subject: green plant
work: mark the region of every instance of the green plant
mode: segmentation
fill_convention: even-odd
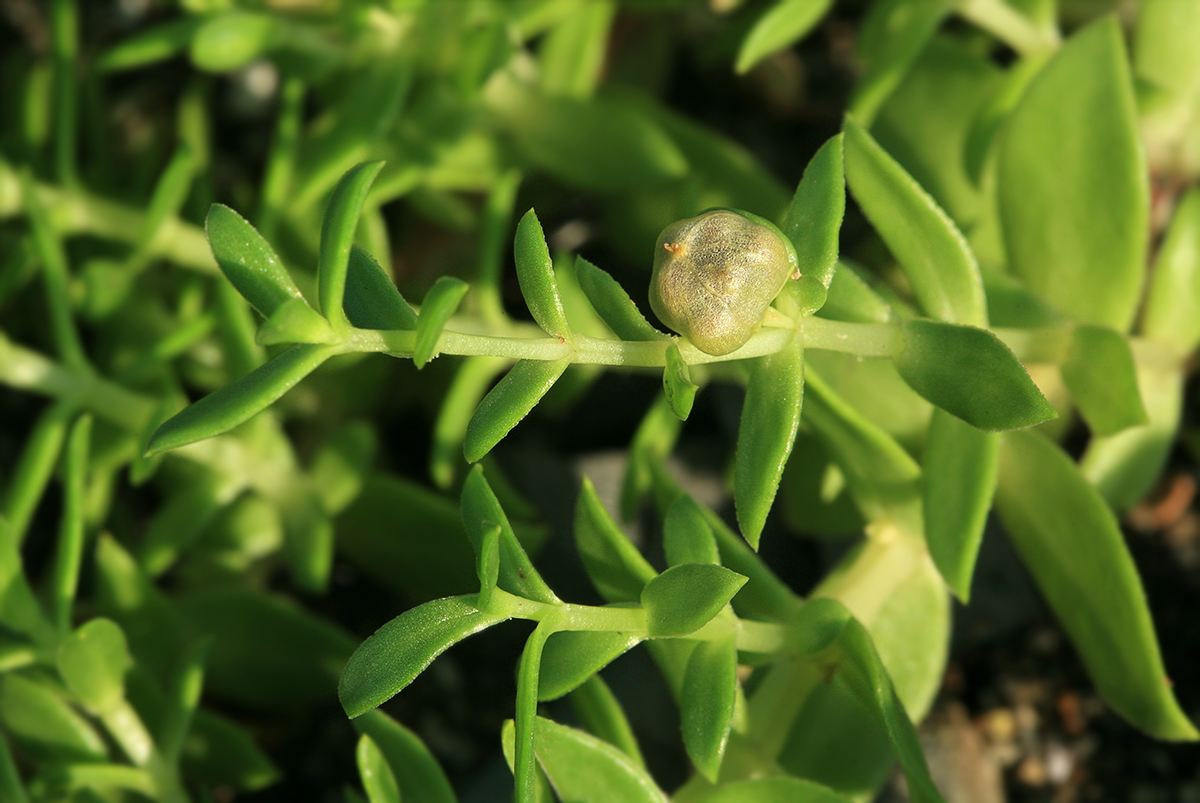
[[[213,138],[201,79],[182,93],[176,148],[130,190],[141,210],[98,198],[84,186],[123,187],[94,160],[80,172],[75,3],[57,0],[51,11],[51,64],[17,58],[25,105],[0,160],[0,214],[11,218],[0,299],[13,313],[0,336],[0,381],[47,397],[7,475],[0,521],[0,798],[98,800],[127,792],[175,802],[220,785],[257,791],[279,774],[230,712],[201,705],[201,690],[251,709],[309,710],[334,688],[360,734],[355,758],[369,801],[454,800],[450,781],[417,736],[378,709],[459,640],[517,618],[536,623],[521,652],[512,720],[498,734],[521,800],[663,800],[622,707],[598,672],[638,644],[649,650],[680,712],[682,742],[696,774],[670,794],[677,801],[845,800],[874,793],[897,760],[913,800],[939,800],[913,726],[930,707],[945,665],[952,594],[965,603],[992,506],[1109,706],[1134,726],[1161,740],[1197,739],[1168,682],[1142,587],[1116,518],[1148,492],[1179,432],[1186,362],[1200,340],[1200,204],[1193,189],[1200,66],[1186,53],[1200,16],[1163,0],[1140,8],[1131,62],[1115,17],[1060,22],[1052,2],[875,2],[859,21],[862,74],[837,131],[816,146],[791,199],[745,149],[656,100],[644,75],[604,89],[600,69],[619,6],[606,2],[471,3],[472,16],[435,3],[351,4],[296,14],[202,2],[99,53],[100,71],[130,70],[187,51],[196,70],[223,73],[265,57],[280,70],[279,109],[261,183],[237,181],[256,225],[212,198]],[[591,589],[552,584],[538,568],[547,533],[494,450],[543,401],[564,406],[587,396],[604,369],[663,377],[627,450],[620,519],[653,500],[666,562],[660,572],[628,538],[585,477],[570,528]],[[683,258],[674,220],[720,206],[776,245],[769,290],[756,289],[728,338],[656,288],[647,297],[683,338],[660,331],[638,309],[641,288],[549,243],[532,208],[515,225],[514,272],[530,318],[506,311],[503,266],[511,217],[528,182],[545,217],[570,186],[598,199],[616,265]],[[729,382],[746,387],[730,468],[737,529],[687,492],[666,466],[703,387]],[[409,306],[384,266],[395,262],[386,205],[402,198],[419,215],[477,235],[473,273],[423,282],[421,305]],[[403,359],[411,395],[434,393],[428,489],[375,463],[386,399],[375,351]],[[713,18],[713,40],[743,72],[807,35],[832,4],[784,0]],[[778,499],[788,528],[863,535],[811,592],[798,596],[757,552]],[[364,641],[295,602],[327,594],[339,558],[416,602]],[[1149,174],[1180,200],[1149,270],[1152,223]],[[53,539],[35,513],[61,461],[62,513]],[[539,716],[539,705],[567,697],[579,728]],[[660,36],[686,8],[644,12]],[[1079,462],[1059,444],[1067,435],[1089,438]],[[162,497],[152,513],[136,488],[146,482]],[[858,229],[846,243],[847,188]],[[1003,69],[990,56],[1002,45],[1016,55]],[[37,88],[53,77],[52,110]],[[184,385],[206,393],[189,406]]]

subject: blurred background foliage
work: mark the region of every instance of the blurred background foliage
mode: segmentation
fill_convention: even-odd
[[[1007,260],[995,209],[993,136],[1030,80],[1067,34],[1115,10],[1132,42],[1142,132],[1153,180],[1147,233],[1156,244],[1200,167],[1200,69],[1181,32],[1200,30],[1196,13],[1171,16],[1114,0],[1018,0],[954,4],[936,1],[566,0],[4,0],[0,7],[0,514],[0,721],[16,765],[42,797],[92,788],[82,767],[114,761],[109,740],[133,739],[49,670],[64,625],[103,616],[119,623],[132,662],[119,691],[165,753],[160,771],[222,799],[335,800],[354,783],[354,732],[335,702],[336,677],[358,641],[403,606],[475,588],[474,562],[458,516],[462,436],[472,409],[506,364],[495,358],[440,359],[425,367],[359,355],[328,364],[265,413],[231,433],[150,461],[141,456],[150,432],[187,402],[243,376],[273,351],[255,344],[252,312],[219,276],[200,225],[213,201],[239,209],[277,250],[306,294],[312,293],[321,215],[333,183],[356,162],[384,158],[358,237],[412,300],[444,274],[498,286],[508,315],[526,318],[509,258],[513,215],[535,206],[555,253],[578,252],[615,275],[643,310],[653,242],[664,225],[716,205],[780,219],[809,156],[841,127],[848,108],[950,214],[981,258],[996,326],[1053,318],[1010,287],[998,270]],[[660,380],[577,367],[488,463],[488,478],[552,586],[575,591],[572,601],[598,602],[567,543],[580,466],[617,496],[625,450],[660,460],[671,448],[638,430]],[[506,777],[496,734],[510,710],[519,634],[488,632],[458,648],[387,708],[427,742],[467,800],[484,800]],[[863,523],[810,431],[798,441],[809,458],[789,470],[762,552],[796,590],[807,591],[844,548],[843,541],[780,538],[781,532],[856,533]],[[1174,352],[1158,397],[1172,423],[1129,447],[1148,458],[1117,478],[1097,451],[1085,468],[1122,512],[1143,500],[1165,459],[1193,460],[1174,440],[1179,418],[1194,445],[1194,418],[1180,400],[1199,319],[1185,314],[1158,324]],[[930,411],[886,365],[821,353],[810,358],[859,409],[919,456]],[[694,496],[727,507],[725,476],[742,393],[718,382],[705,390],[676,450]],[[669,789],[686,775],[673,713],[642,656],[616,666],[657,778]],[[905,288],[883,243],[853,207],[842,230],[843,256],[900,308]],[[28,584],[58,601],[46,622]],[[1105,321],[1127,332],[1138,300],[1130,293],[1127,312]],[[1062,432],[1078,455],[1088,436],[1078,423]],[[467,309],[486,321],[501,322],[501,309]],[[1179,249],[1197,236],[1180,224]]]

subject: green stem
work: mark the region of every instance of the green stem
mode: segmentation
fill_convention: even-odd
[[[8,521],[9,527],[18,546],[22,543],[37,505],[44,493],[66,437],[69,423],[76,411],[74,403],[70,401],[60,400],[46,410],[39,418],[28,439],[13,473],[11,482],[0,509],[0,514]],[[0,364],[0,379],[4,376]]]
[[[77,590],[83,550],[84,530],[84,503],[92,418],[85,414],[74,423],[68,436],[64,464],[64,504],[51,590],[51,601],[53,620],[60,633],[66,633],[70,630],[73,605]]]
[[[141,236],[143,215],[139,210],[92,196],[82,189],[53,187],[34,182],[32,186],[38,200],[49,213],[49,219],[54,231],[61,236],[87,234],[135,245]],[[172,216],[164,220],[149,255],[166,259],[182,267],[215,276],[219,272],[201,228]],[[17,173],[6,163],[0,160],[0,219],[27,213],[22,197]]]
[[[51,10],[51,26],[53,41],[55,82],[55,138],[54,142],[56,175],[60,181],[69,186],[77,184],[76,161],[77,133],[77,88],[75,71],[78,52],[78,16],[74,0],[55,0]]]
[[[561,628],[559,618],[552,614],[541,621],[527,641],[520,660],[514,722],[515,726],[514,741],[514,802],[519,803],[533,803],[536,798],[537,781],[534,748],[534,728],[536,723],[540,666],[544,645],[549,636]]]

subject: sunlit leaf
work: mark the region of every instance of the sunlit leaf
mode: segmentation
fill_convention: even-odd
[[[422,303],[418,319],[413,358],[417,368],[422,368],[434,355],[438,341],[446,324],[454,313],[469,289],[469,285],[456,277],[442,276],[437,279],[426,295]]]
[[[215,258],[225,276],[251,305],[266,317],[272,315],[280,305],[291,299],[302,299],[301,293],[273,250],[252,225],[229,207],[215,203],[210,209],[205,221],[205,230]]]
[[[571,363],[570,355],[553,361],[520,360],[509,372],[482,400],[472,416],[466,430],[463,447],[465,459],[472,463],[478,462],[524,418],[550,389]]]
[[[903,322],[904,348],[894,359],[895,366],[905,381],[925,399],[982,430],[995,431],[1033,426],[1053,418],[1057,415],[1012,352],[989,330],[920,319],[911,319]]]
[[[1054,444],[1036,432],[1016,432],[1005,434],[996,507],[1021,557],[1078,650],[1096,686],[1110,706],[1137,727],[1160,739],[1195,740],[1199,735],[1177,703],[1164,668],[1142,585],[1115,518],[1096,491],[1083,479],[1073,461]]]
[[[547,334],[565,341],[571,339],[571,331],[558,290],[553,264],[541,225],[534,210],[530,209],[519,221],[515,235],[514,246],[516,270],[522,293],[534,319]]]
[[[540,701],[553,700],[573,691],[607,665],[641,641],[641,637],[625,633],[609,631],[559,631],[550,636],[543,651],[538,689]]]
[[[831,5],[831,0],[778,0],[755,23],[741,45],[735,68],[738,73],[745,73],[766,57],[789,46],[803,37],[814,27]]]
[[[1104,436],[1147,423],[1147,417],[1138,388],[1135,362],[1128,343],[1119,333],[1104,327],[1080,326],[1075,329],[1067,356],[1061,367],[1063,380],[1088,425],[1097,436]]]
[[[1148,175],[1139,138],[1135,105],[1120,25],[1115,17],[1107,16],[1073,35],[1036,77],[1006,123],[999,146],[996,170],[999,209],[1009,269],[1054,305],[1081,322],[1109,326],[1120,332],[1127,331],[1138,305],[1145,272],[1149,207]]]
[[[163,452],[227,432],[266,408],[337,352],[334,346],[304,344],[294,346],[235,382],[212,393],[189,406],[158,428],[147,447],[147,456]]]

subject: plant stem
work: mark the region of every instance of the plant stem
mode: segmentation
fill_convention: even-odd
[[[1061,45],[1061,39],[1054,29],[1041,29],[1027,17],[1000,0],[963,0],[956,9],[958,14],[991,34],[1023,55],[1034,56],[1054,51]]]

